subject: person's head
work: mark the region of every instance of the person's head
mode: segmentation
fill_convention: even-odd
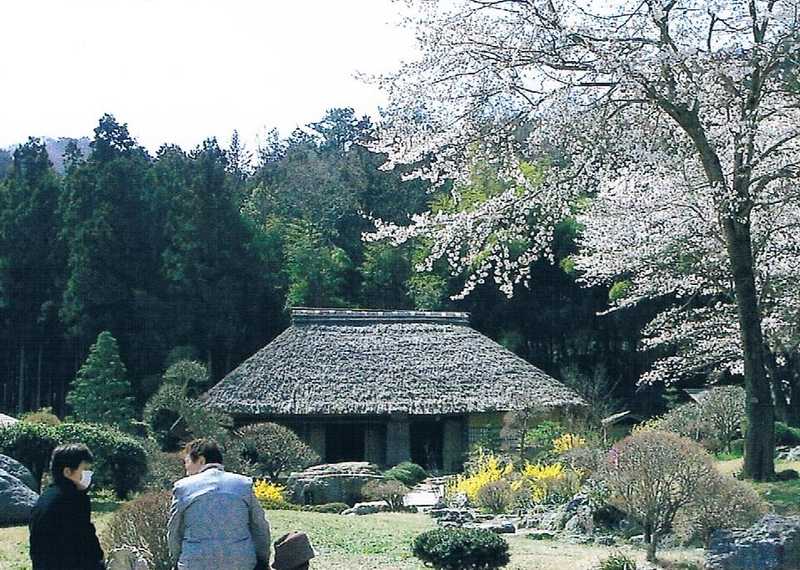
[[[223,463],[222,453],[218,445],[213,439],[202,438],[191,441],[187,444],[185,450],[184,464],[187,475],[194,475],[201,471],[204,466],[211,463],[219,464]]]
[[[73,443],[56,447],[52,453],[51,462],[51,472],[54,483],[61,484],[70,482],[83,491],[88,488],[91,482],[92,472],[89,470],[93,461],[93,455],[87,446],[83,444]]]
[[[272,567],[275,570],[308,570],[310,566],[310,560],[316,556],[307,534],[300,532],[290,532],[280,537],[274,544],[274,559]]]

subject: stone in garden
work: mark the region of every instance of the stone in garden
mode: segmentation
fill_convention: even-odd
[[[33,507],[38,499],[38,494],[17,478],[0,468],[0,525],[15,524],[26,524],[30,522]]]
[[[593,511],[588,503],[584,503],[579,506],[574,513],[564,525],[564,532],[571,534],[592,534],[594,528]]]
[[[706,558],[706,570],[800,570],[800,517],[783,517],[775,515],[767,515],[749,529],[740,530],[716,531],[712,536],[710,545]]]
[[[603,535],[601,536],[596,536],[594,539],[594,543],[601,546],[614,546],[616,543],[616,537],[609,535]]]
[[[292,473],[287,482],[287,490],[293,502],[301,504],[322,504],[336,502],[342,502],[353,505],[363,499],[362,488],[368,481],[385,479],[381,474],[377,466],[367,462],[342,462],[344,463],[325,464],[312,467],[300,472]]]
[[[343,515],[356,515],[360,516],[364,515],[375,514],[381,512],[385,512],[390,510],[389,504],[385,501],[375,501],[371,502],[366,502],[358,503],[351,508],[346,510],[341,513]]]
[[[787,451],[781,452],[778,455],[777,459],[781,461],[785,461],[789,462],[796,461],[800,461],[800,446],[791,448]]]
[[[431,509],[428,514],[438,522],[442,526],[461,526],[468,523],[472,523],[476,521],[476,515],[471,509],[449,508],[443,508],[439,509]]]
[[[33,491],[37,491],[38,486],[34,477],[30,471],[26,467],[16,460],[10,457],[0,454],[0,468],[21,481]]]
[[[534,540],[552,540],[556,538],[556,533],[551,531],[543,530],[535,530],[526,534],[527,538]]]
[[[512,534],[516,533],[516,527],[511,521],[503,520],[495,520],[479,523],[473,527],[484,530],[488,530],[497,534]]]

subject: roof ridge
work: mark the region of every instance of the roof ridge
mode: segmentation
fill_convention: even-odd
[[[328,324],[350,322],[368,322],[372,323],[389,322],[429,322],[452,324],[469,325],[470,314],[468,312],[448,311],[394,310],[361,309],[323,308],[293,307],[291,311],[292,324],[315,323],[324,323]]]

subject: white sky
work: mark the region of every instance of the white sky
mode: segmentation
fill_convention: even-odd
[[[351,106],[358,112],[373,114],[384,101],[382,94],[352,76],[356,72],[387,72],[414,55],[413,33],[397,26],[401,6],[385,0],[9,0],[0,9],[0,148],[25,141],[28,136],[90,136],[101,115],[107,111],[128,124],[133,135],[152,152],[165,142],[176,143],[188,150],[212,135],[226,145],[234,128],[238,129],[244,142],[253,150],[258,136],[275,126],[285,135],[296,127],[320,118],[328,107]]]

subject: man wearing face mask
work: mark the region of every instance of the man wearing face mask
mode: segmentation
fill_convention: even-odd
[[[104,555],[91,520],[91,506],[87,491],[91,483],[92,473],[89,469],[94,459],[88,447],[82,444],[69,444],[57,447],[52,453],[51,468],[53,482],[38,500],[33,510],[30,526],[30,555],[34,570],[101,570],[105,568]]]

